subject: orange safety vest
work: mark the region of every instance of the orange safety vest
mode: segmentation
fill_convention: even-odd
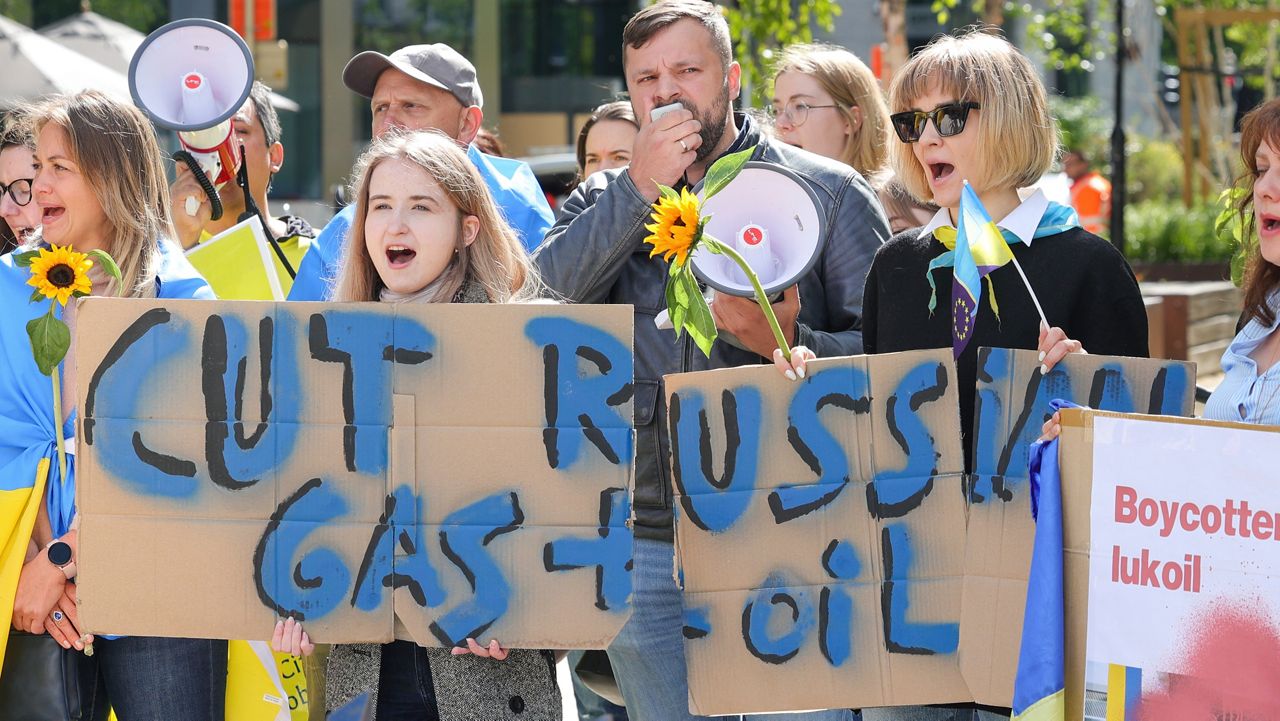
[[[1080,217],[1080,223],[1085,230],[1098,235],[1109,224],[1110,204],[1112,187],[1109,181],[1096,172],[1090,172],[1074,182],[1071,188],[1071,202]]]

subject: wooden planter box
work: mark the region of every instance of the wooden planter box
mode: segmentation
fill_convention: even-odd
[[[1147,282],[1140,285],[1147,302],[1152,357],[1195,361],[1200,376],[1219,372],[1221,356],[1234,336],[1242,305],[1242,292],[1228,281],[1202,281],[1198,282]]]
[[[1196,263],[1182,263],[1159,262],[1155,263],[1132,263],[1131,267],[1139,281],[1144,283],[1158,281],[1225,281],[1230,279],[1230,267],[1228,262]]]

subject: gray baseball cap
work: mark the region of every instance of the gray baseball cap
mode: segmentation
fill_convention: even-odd
[[[375,51],[365,51],[358,54],[348,62],[343,71],[343,80],[347,87],[366,98],[372,98],[378,77],[386,70],[393,67],[424,83],[447,91],[456,97],[464,107],[483,107],[483,100],[475,68],[472,63],[445,43],[406,46],[387,56]]]

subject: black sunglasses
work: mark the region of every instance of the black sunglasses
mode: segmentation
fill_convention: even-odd
[[[980,104],[975,102],[961,102],[941,105],[931,111],[912,110],[893,114],[890,118],[895,131],[903,143],[916,143],[924,131],[927,121],[932,119],[939,135],[943,137],[949,137],[962,133],[970,110],[980,109]]]

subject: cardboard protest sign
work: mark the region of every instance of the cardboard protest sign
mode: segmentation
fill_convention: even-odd
[[[81,416],[77,462],[83,619],[93,632],[219,638],[263,638],[279,615],[299,617],[317,642],[387,641],[398,636],[426,645],[451,645],[468,636],[495,638],[512,647],[561,648],[605,646],[629,615],[631,533],[627,526],[633,440],[631,425],[631,312],[623,307],[340,304],[116,300],[92,298],[80,306],[76,362]]]
[[[1242,718],[1273,718],[1280,714],[1280,692],[1273,665],[1280,648],[1280,560],[1273,551],[1280,529],[1280,490],[1273,480],[1280,460],[1279,428],[1248,425],[1078,411],[1065,417],[1061,451],[1063,478],[1065,565],[1067,597],[1067,716],[1089,695],[1125,709],[1129,717],[1180,719],[1223,715]]]
[[[1176,416],[1190,416],[1194,405],[1195,372],[1193,364],[1175,361],[1072,355],[1045,375],[1040,374],[1037,352],[982,348],[979,353],[973,453],[973,472],[967,490],[969,500],[961,649],[966,678],[977,702],[1008,707],[1012,694],[1035,528],[1032,520],[1028,469],[1029,447],[1039,436],[1052,399],[1063,399],[1100,410]]]
[[[1035,352],[981,349],[973,476],[964,473],[955,372],[949,349],[816,361],[804,381],[788,382],[769,366],[666,376],[677,514],[676,540],[686,608],[685,633],[692,712],[714,714],[974,701],[1007,707],[1012,695],[1032,538],[1024,446],[1038,436],[1052,398],[1117,405],[1154,403],[1161,412],[1189,413],[1195,372],[1185,363],[1074,355],[1044,376]]]

